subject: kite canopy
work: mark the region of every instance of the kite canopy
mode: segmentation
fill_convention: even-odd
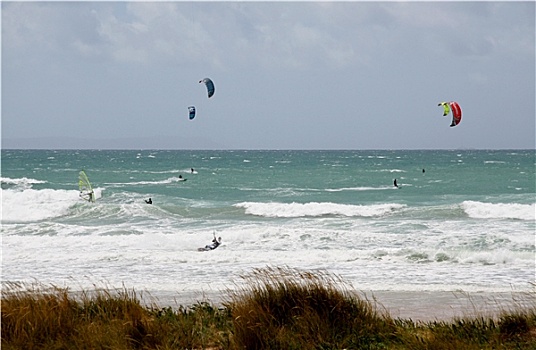
[[[203,83],[205,84],[207,89],[208,97],[209,98],[213,96],[215,91],[215,87],[213,81],[209,78],[205,78],[201,80],[200,79],[199,83]]]
[[[437,105],[439,106],[443,106],[444,110],[443,116],[447,116],[449,114],[450,110],[449,104],[446,102],[442,102]]]
[[[450,126],[453,127],[457,125],[461,122],[462,115],[462,111],[461,108],[457,102],[453,101],[449,102],[441,102],[437,105],[439,106],[443,106],[444,110],[443,116],[447,116],[448,115],[451,110],[452,112],[452,121]]]
[[[190,106],[188,107],[189,113],[189,119],[191,120],[195,118],[196,111],[195,106]]]

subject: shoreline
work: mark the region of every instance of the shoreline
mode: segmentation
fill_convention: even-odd
[[[421,292],[407,291],[356,291],[357,295],[375,305],[380,313],[388,313],[392,318],[410,320],[418,322],[449,321],[456,318],[493,317],[498,316],[501,312],[513,310],[536,305],[536,294],[532,292],[480,292],[470,293],[459,291],[425,291]],[[206,302],[221,308],[230,297],[227,291],[209,291],[187,292],[146,291],[137,295],[141,303],[146,306],[152,306],[160,308],[170,307],[174,308],[191,306],[201,302]]]

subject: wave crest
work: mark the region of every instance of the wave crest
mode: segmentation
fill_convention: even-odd
[[[481,219],[507,219],[530,220],[536,220],[536,204],[501,203],[487,203],[475,201],[464,201],[461,205],[462,208],[469,217]]]
[[[405,207],[405,205],[393,203],[372,205],[356,205],[340,204],[328,202],[290,203],[270,203],[248,202],[244,202],[233,205],[236,207],[245,209],[245,213],[251,215],[267,217],[279,217],[283,218],[304,217],[335,216],[360,217],[369,217],[386,215],[394,211]]]
[[[46,181],[38,180],[30,178],[25,177],[21,178],[16,178],[14,179],[6,177],[1,177],[0,182],[3,188],[27,189],[31,188],[35,184],[40,184],[47,183]]]

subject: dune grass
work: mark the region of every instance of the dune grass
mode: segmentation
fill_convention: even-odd
[[[199,302],[191,306],[174,308],[142,305],[136,292],[125,289],[94,290],[90,292],[72,293],[67,289],[43,286],[30,288],[16,284],[6,284],[2,291],[1,320],[1,349],[276,349],[527,349],[536,349],[536,305],[519,304],[512,310],[502,310],[499,315],[490,318],[484,316],[456,318],[449,321],[418,322],[402,319],[394,319],[374,301],[361,297],[339,278],[321,271],[304,271],[287,268],[266,268],[254,270],[243,277],[246,286],[230,291],[221,308],[206,302]]]

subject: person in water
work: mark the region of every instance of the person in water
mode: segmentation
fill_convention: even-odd
[[[92,191],[85,193],[84,192],[80,192],[79,196],[81,197],[79,198],[85,199],[90,202],[93,201],[94,192]],[[86,198],[87,195],[87,200]]]
[[[217,240],[215,234],[211,244],[206,245],[205,248],[206,249],[213,250],[217,248],[221,243],[221,237],[217,237],[219,238]]]
[[[394,179],[394,185],[396,188],[400,188],[399,187],[397,183],[397,181],[398,180]]]
[[[152,204],[152,200],[151,197],[147,200],[144,201],[148,204]]]

